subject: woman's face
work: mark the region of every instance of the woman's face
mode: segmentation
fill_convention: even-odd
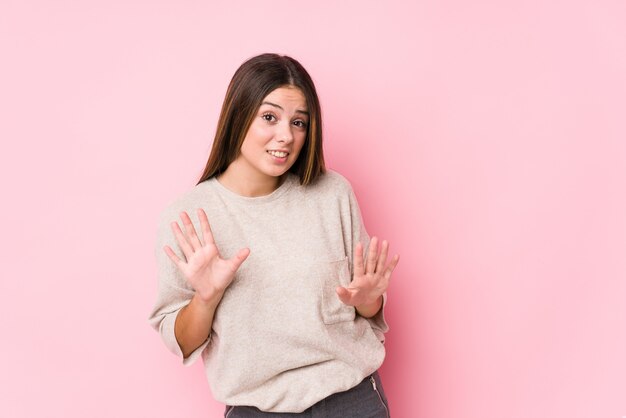
[[[305,142],[309,120],[305,97],[297,87],[279,87],[266,96],[263,100],[251,124],[242,144],[240,155],[235,160],[239,168],[248,171],[248,174],[257,177],[278,177],[285,173],[295,162]]]

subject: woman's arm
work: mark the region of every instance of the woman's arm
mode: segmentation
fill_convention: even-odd
[[[194,295],[189,304],[182,308],[178,314],[175,323],[175,336],[185,359],[196,349],[206,341],[210,334],[215,311],[224,293],[216,290],[217,291],[210,295],[205,299],[201,298],[198,293]]]
[[[185,229],[185,235],[176,221],[171,223],[171,227],[178,243],[184,254],[185,261],[178,257],[168,245],[163,248],[171,260],[175,263],[195,292],[189,303],[178,312],[174,326],[174,335],[185,359],[209,338],[214,315],[218,305],[226,289],[234,280],[236,272],[249,254],[249,249],[245,248],[240,250],[232,259],[222,259],[215,244],[206,214],[203,209],[198,209],[198,214],[202,230],[203,239],[199,238],[187,213],[182,211],[181,216]]]

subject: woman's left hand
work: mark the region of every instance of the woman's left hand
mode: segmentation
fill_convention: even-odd
[[[354,272],[352,281],[348,287],[337,287],[336,291],[339,298],[344,304],[356,307],[360,314],[367,317],[372,316],[379,310],[382,303],[382,295],[387,289],[391,275],[399,260],[399,256],[397,254],[392,257],[391,261],[387,262],[389,245],[387,241],[383,240],[380,252],[378,246],[378,237],[373,237],[370,242],[367,259],[364,263],[362,243],[358,243],[355,249],[353,268]]]

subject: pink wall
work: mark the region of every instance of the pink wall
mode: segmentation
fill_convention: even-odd
[[[402,257],[389,291],[387,358],[381,372],[395,418],[619,418],[626,413],[626,7],[623,1],[355,1],[330,2],[70,1],[7,1],[0,3],[0,113],[2,212],[2,320],[0,324],[0,417],[218,417],[224,408],[212,400],[199,363],[186,369],[165,348],[146,320],[157,292],[153,248],[157,215],[167,202],[194,185],[206,159],[226,86],[235,69],[249,56],[268,51],[294,55],[310,71],[318,87],[324,110],[328,164],[353,181],[370,234],[383,234]]]

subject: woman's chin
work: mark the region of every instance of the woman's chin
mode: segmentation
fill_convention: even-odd
[[[265,174],[271,176],[275,177],[279,177],[283,175],[288,172],[292,165],[293,164],[287,164],[279,166],[274,166],[268,167],[265,171],[264,169]]]

